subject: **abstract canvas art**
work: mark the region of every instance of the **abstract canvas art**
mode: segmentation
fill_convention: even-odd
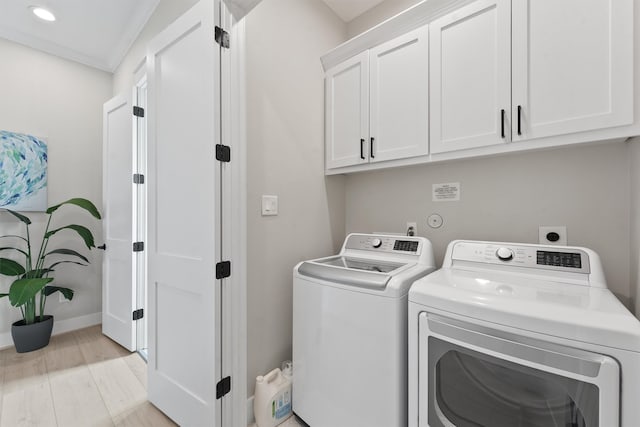
[[[48,158],[46,142],[40,138],[30,135],[0,130],[0,209],[5,208],[17,211],[45,211],[47,207],[47,170]]]

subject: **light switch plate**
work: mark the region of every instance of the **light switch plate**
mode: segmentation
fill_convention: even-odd
[[[272,195],[262,195],[262,216],[273,216],[278,215],[278,196]]]

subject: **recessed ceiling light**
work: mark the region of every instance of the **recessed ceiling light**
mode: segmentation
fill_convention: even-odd
[[[51,22],[56,20],[56,18],[54,14],[50,11],[44,8],[37,6],[30,6],[31,12],[39,18],[43,20]]]

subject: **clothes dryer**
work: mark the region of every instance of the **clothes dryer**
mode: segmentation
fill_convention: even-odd
[[[490,426],[494,427],[537,426],[604,427],[614,426],[635,427],[640,416],[640,323],[607,288],[600,260],[596,253],[586,248],[469,241],[455,241],[449,244],[442,269],[416,281],[409,294],[409,427]]]

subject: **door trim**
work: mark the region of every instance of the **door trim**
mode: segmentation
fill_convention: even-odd
[[[232,262],[232,275],[226,279],[226,292],[221,296],[224,305],[222,331],[222,367],[223,377],[230,373],[232,380],[232,391],[223,399],[222,426],[243,427],[247,426],[247,301],[246,256],[247,250],[246,201],[247,197],[246,152],[246,105],[245,20],[236,21],[222,2],[222,10],[220,15],[223,27],[230,33],[232,43],[227,55],[222,58],[222,63],[227,62],[229,73],[222,72],[223,88],[227,85],[230,89],[227,93],[223,90],[222,96],[223,104],[221,110],[222,116],[223,144],[231,146],[233,160],[222,168],[225,200],[227,206],[222,206],[228,214],[223,214],[223,227],[232,233],[222,235],[223,253],[228,254]]]

